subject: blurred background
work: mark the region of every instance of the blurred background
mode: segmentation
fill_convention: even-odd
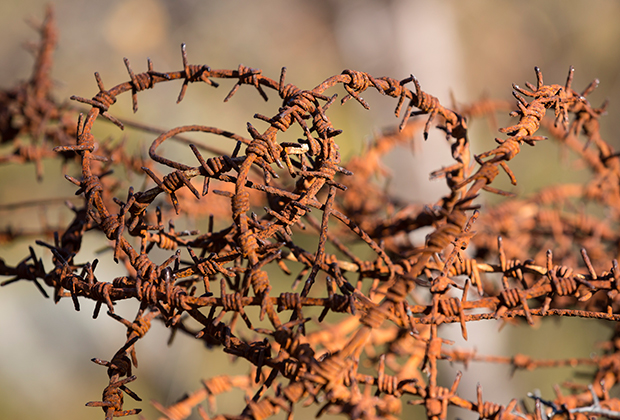
[[[547,83],[564,84],[570,64],[575,67],[574,89],[580,91],[597,77],[602,83],[589,99],[596,106],[609,97],[608,117],[602,119],[603,137],[617,148],[620,119],[612,117],[620,112],[620,24],[620,3],[615,1],[580,2],[563,0],[504,2],[482,1],[305,1],[297,0],[256,2],[179,0],[110,0],[102,2],[59,0],[53,3],[59,34],[52,75],[58,102],[75,95],[92,98],[98,90],[92,73],[99,71],[107,88],[129,79],[121,58],[128,57],[135,72],[146,71],[146,57],[151,57],[157,71],[174,71],[182,69],[180,43],[186,43],[190,63],[235,70],[239,64],[261,69],[264,75],[278,79],[282,65],[287,67],[287,81],[307,90],[348,68],[401,79],[415,73],[425,91],[439,98],[444,105],[468,103],[484,97],[511,100],[511,83],[535,82],[534,65],[541,68]],[[108,379],[104,369],[89,361],[93,357],[108,360],[124,341],[124,326],[103,314],[96,320],[91,319],[92,305],[84,301],[82,312],[76,313],[69,299],[55,305],[25,281],[0,289],[0,419],[101,419],[102,411],[84,406],[85,402],[98,400]],[[140,407],[148,420],[160,415],[147,401],[153,399],[167,405],[201,386],[199,380],[223,373],[247,373],[246,363],[229,364],[227,358],[183,336],[167,347],[168,332],[158,324],[137,347],[140,363],[132,389],[147,400],[139,404],[125,397],[125,409]],[[167,83],[139,95],[140,112],[132,114],[129,96],[123,95],[114,109],[114,115],[152,124],[166,129],[185,124],[212,125],[242,134],[254,113],[275,114],[278,101],[263,102],[253,89],[243,88],[225,105],[220,102],[233,84],[224,82],[219,90],[203,85],[190,86],[182,104],[175,104],[180,84]],[[587,357],[597,339],[606,338],[608,326],[572,320],[546,322],[515,337],[513,325],[498,331],[499,324],[488,322],[469,326],[470,341],[456,344],[486,354],[511,355],[521,351],[541,358]],[[0,227],[27,231],[43,224],[61,225],[70,219],[70,211],[60,205],[22,209],[17,215],[5,208],[34,196],[41,198],[71,198],[76,188],[61,177],[58,163],[46,163],[44,181],[37,183],[33,166],[0,165]],[[451,162],[449,147],[440,131],[433,130],[427,143],[417,137],[415,151],[398,149],[385,158],[394,175],[390,188],[394,194],[410,202],[431,203],[445,193],[443,182],[429,183],[427,173]],[[25,22],[25,18],[43,19],[46,2],[41,0],[0,1],[0,88],[9,88],[30,76],[33,60],[22,44],[39,38]],[[465,373],[458,392],[465,398],[475,399],[475,382],[483,383],[486,398],[504,404],[537,388],[550,398],[553,383],[571,379],[571,369],[517,373],[511,381],[509,367],[473,363]],[[371,92],[364,94],[372,109],[367,112],[354,102],[329,110],[335,126],[345,131],[339,139],[344,158],[359,152],[375,130],[399,124],[393,113],[395,101]],[[528,194],[546,184],[586,176],[570,166],[559,171],[557,148],[526,149],[511,165],[519,181],[518,194]],[[491,149],[496,135],[485,121],[473,122],[470,134],[474,152]],[[0,257],[13,266],[26,256],[35,238],[26,238],[10,245],[0,245]],[[239,392],[218,398],[218,412],[239,414],[244,404]],[[139,150],[145,150],[155,136],[129,131],[123,134]],[[93,237],[79,256],[91,261],[106,243]],[[97,269],[100,280],[124,274],[121,268]],[[119,304],[117,312],[126,318],[134,317],[136,306]],[[105,125],[98,134],[121,136],[117,128]],[[446,363],[445,385],[452,383],[455,368]],[[458,340],[458,329],[445,328],[444,336]],[[313,418],[316,408],[297,414],[296,418]],[[467,415],[452,410],[451,417]],[[510,121],[503,115],[500,126]],[[577,332],[580,336],[579,345],[574,344]],[[553,353],[545,349],[553,342]]]

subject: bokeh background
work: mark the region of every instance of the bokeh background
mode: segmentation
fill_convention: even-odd
[[[576,68],[573,86],[579,91],[596,77],[602,82],[590,99],[596,105],[610,98],[609,116],[602,121],[604,138],[617,146],[620,123],[620,63],[620,2],[612,1],[523,0],[518,2],[470,1],[274,1],[121,0],[95,1],[59,0],[53,3],[59,34],[53,74],[56,98],[62,102],[72,95],[91,97],[97,92],[93,72],[98,70],[108,88],[128,78],[121,58],[128,57],[135,72],[145,71],[147,56],[153,60],[157,71],[181,70],[180,43],[186,43],[190,62],[218,68],[236,68],[241,62],[277,79],[282,66],[288,67],[287,81],[308,89],[347,68],[403,79],[413,72],[424,89],[446,104],[472,102],[484,96],[510,100],[511,83],[535,82],[534,66],[540,66],[547,82],[563,84],[570,64]],[[90,357],[109,359],[124,341],[124,327],[104,314],[92,321],[92,305],[84,301],[82,312],[76,314],[69,299],[54,305],[25,281],[0,289],[0,419],[101,419],[101,410],[84,407],[86,401],[99,400],[107,379],[104,369],[90,362]],[[138,346],[139,359],[138,380],[130,387],[146,400],[139,404],[126,397],[126,408],[141,407],[148,420],[160,416],[148,403],[151,398],[168,405],[201,386],[199,380],[219,374],[248,372],[245,363],[229,364],[229,359],[183,336],[167,347],[168,332],[157,324]],[[244,88],[225,106],[221,101],[230,85],[226,84],[217,90],[201,85],[191,86],[183,103],[175,105],[179,85],[170,83],[139,95],[140,111],[134,116],[126,96],[115,106],[114,115],[167,128],[191,123],[213,125],[243,134],[254,113],[275,114],[277,102],[264,103],[252,89]],[[498,332],[499,324],[488,322],[469,326],[470,340],[463,344],[456,329],[444,329],[444,334],[466,348],[476,348],[480,353],[510,355],[520,352],[547,358],[588,356],[597,340],[609,334],[609,326],[572,320],[548,321],[520,333],[510,324]],[[44,181],[37,184],[33,167],[0,166],[0,227],[27,231],[43,224],[63,225],[71,215],[61,204],[23,208],[16,214],[6,207],[31,198],[70,198],[76,188],[64,180],[56,163],[46,163]],[[431,203],[446,192],[442,183],[429,183],[427,173],[451,162],[449,150],[441,132],[433,131],[427,143],[417,137],[415,151],[398,149],[385,158],[393,174],[391,193],[411,202]],[[41,0],[0,1],[0,88],[8,88],[29,77],[33,61],[22,45],[38,38],[24,18],[42,19],[46,2]],[[466,398],[475,399],[475,382],[483,383],[486,398],[506,404],[512,396],[521,397],[538,387],[544,396],[551,396],[551,384],[572,378],[571,369],[518,373],[511,380],[509,367],[473,363],[465,373],[459,391]],[[375,130],[398,124],[393,115],[394,101],[367,92],[372,111],[366,111],[353,102],[331,111],[335,125],[345,131],[339,139],[345,157],[358,152]],[[546,184],[587,176],[571,167],[559,165],[557,148],[544,145],[535,149],[526,148],[511,166],[519,181],[518,194],[528,194]],[[495,134],[484,121],[472,123],[470,138],[477,152],[491,148]],[[28,238],[0,248],[0,257],[15,266],[36,238]],[[219,412],[238,414],[245,405],[239,392],[218,398]],[[130,131],[122,134],[139,150],[147,148],[152,136]],[[94,237],[84,247],[81,257],[91,261],[106,244]],[[123,273],[119,267],[98,268],[99,279],[110,279]],[[128,319],[134,316],[136,306],[119,304],[117,312]],[[450,383],[458,366],[449,367],[446,363],[445,385]],[[121,136],[118,130],[107,126],[99,134]],[[315,408],[300,413],[297,418],[314,418]],[[450,416],[468,416],[454,409]]]

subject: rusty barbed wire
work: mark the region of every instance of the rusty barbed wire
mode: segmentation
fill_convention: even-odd
[[[67,106],[56,102],[51,95],[52,83],[50,76],[52,65],[52,56],[57,40],[57,31],[55,27],[53,9],[48,6],[44,21],[35,28],[42,38],[38,45],[31,45],[36,58],[31,78],[14,88],[0,91],[0,145],[11,145],[11,149],[0,156],[0,163],[9,163],[22,164],[31,162],[35,164],[37,177],[40,181],[43,176],[43,160],[55,157],[51,147],[70,144],[75,135],[74,113],[69,110]],[[70,155],[65,155],[64,159],[69,159]]]
[[[396,418],[404,402],[422,406],[429,419],[446,419],[451,406],[461,407],[487,419],[541,419],[543,406],[568,419],[590,414],[620,416],[620,401],[608,392],[619,381],[617,327],[600,354],[589,359],[537,360],[521,354],[503,358],[450,348],[453,343],[441,337],[442,324],[458,323],[465,339],[470,321],[523,319],[530,325],[537,318],[563,316],[620,321],[620,284],[618,223],[620,201],[618,153],[600,136],[599,121],[606,107],[594,108],[586,99],[597,83],[578,93],[572,89],[573,68],[564,85],[544,85],[541,69],[535,68],[536,85],[513,86],[518,123],[498,130],[506,135],[495,148],[471,157],[466,118],[490,116],[506,104],[487,100],[451,111],[425,91],[414,75],[398,80],[348,69],[307,90],[286,83],[285,67],[276,81],[245,65],[231,70],[192,64],[185,45],[181,46],[181,71],[159,71],[149,59],[146,72],[137,73],[125,58],[128,81],[107,88],[99,74],[95,73],[98,91],[93,98],[71,97],[89,107],[63,136],[51,134],[44,147],[54,148],[57,158],[77,160],[82,176],[65,178],[76,186],[82,203],[73,207],[74,219],[54,234],[53,244],[38,240],[36,244],[52,253],[52,267],[46,267],[32,246],[27,256],[13,265],[0,259],[0,275],[11,277],[0,285],[30,282],[47,298],[49,287],[56,302],[68,297],[79,312],[81,299],[95,300],[94,318],[105,303],[108,315],[125,326],[125,342],[108,360],[92,359],[107,369],[108,380],[101,399],[86,405],[103,408],[106,419],[139,414],[140,408],[124,409],[123,392],[141,401],[126,385],[137,379],[137,342],[149,332],[151,321],[160,321],[174,333],[186,334],[249,364],[249,375],[206,378],[203,387],[168,407],[155,402],[155,407],[169,419],[186,419],[195,408],[203,419],[210,418],[201,404],[206,399],[215,414],[214,397],[235,387],[244,390],[248,396],[238,413],[214,415],[216,419],[266,419],[283,410],[291,420],[298,404],[316,405],[318,413],[339,413],[354,419]],[[191,125],[156,131],[147,156],[130,156],[113,141],[99,143],[92,133],[101,116],[123,129],[125,123],[113,115],[117,96],[131,92],[134,112],[138,111],[138,95],[163,83],[182,81],[178,103],[191,85],[202,82],[216,89],[226,78],[235,82],[224,101],[249,84],[263,98],[281,101],[271,116],[256,114],[246,137],[215,127]],[[534,396],[536,410],[529,412],[514,399],[505,406],[485,399],[480,386],[473,401],[459,396],[460,372],[449,388],[438,385],[438,376],[445,359],[466,364],[474,360],[511,364],[515,370],[583,364],[597,367],[590,388],[574,389],[566,396],[558,388],[553,401]],[[445,180],[449,192],[435,203],[417,206],[399,202],[374,178],[386,175],[380,159],[393,147],[410,145],[416,134],[426,138],[434,123],[445,132],[455,164],[435,170],[430,177]],[[481,190],[506,196],[512,194],[491,186],[502,168],[514,185],[517,179],[507,163],[518,156],[522,145],[555,140],[574,151],[593,175],[588,183],[551,186],[531,196],[484,207],[476,202]],[[52,14],[48,12],[32,81],[18,88],[32,96],[2,96],[2,141],[18,147],[22,135],[38,140],[54,116],[43,109],[62,109],[49,101],[46,84],[54,41]],[[330,91],[340,86],[346,93],[340,104],[353,100],[368,110],[371,105],[360,96],[369,88],[397,100],[394,114],[401,118],[399,129],[379,132],[361,155],[342,163],[336,138],[342,134],[327,116],[338,96]],[[112,259],[127,266],[127,275],[111,279],[97,278],[96,271],[104,260],[76,264],[86,231],[99,232],[109,241]],[[158,146],[184,132],[208,133],[230,141],[229,154],[189,143],[195,161],[182,163],[161,154]],[[175,217],[209,214],[214,197],[227,202],[227,211],[213,211],[207,232],[175,229]],[[142,175],[153,187],[142,190],[121,183],[109,172],[117,166]],[[271,267],[296,277],[291,289],[276,295]],[[114,313],[114,303],[121,300],[136,301],[138,308],[133,322]],[[20,128],[13,124],[15,115],[28,116],[31,105],[39,113]],[[431,228],[423,244],[413,244],[411,234],[423,228]],[[315,246],[295,239],[301,229],[316,235]],[[574,203],[591,203],[606,211],[604,219]],[[279,133],[298,130],[298,142],[279,142]],[[151,258],[156,246],[166,257],[160,265]],[[257,320],[245,309],[254,306],[260,309]],[[538,134],[542,126],[548,131],[549,139]],[[157,171],[151,163],[157,162],[167,173]],[[31,102],[40,96],[49,102]]]

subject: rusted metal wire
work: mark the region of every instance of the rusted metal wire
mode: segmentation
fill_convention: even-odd
[[[249,394],[244,407],[232,415],[218,414],[216,419],[267,419],[283,409],[291,420],[297,404],[317,405],[318,413],[340,413],[354,419],[394,418],[402,411],[402,401],[422,406],[430,419],[445,419],[453,405],[474,412],[481,418],[540,419],[544,406],[571,419],[588,414],[620,416],[620,402],[608,392],[619,381],[617,328],[601,354],[590,359],[538,360],[519,354],[504,359],[451,348],[452,342],[441,337],[442,324],[458,323],[466,339],[468,323],[488,319],[524,319],[530,325],[539,317],[565,316],[620,321],[620,285],[618,221],[620,214],[620,157],[600,135],[599,120],[605,107],[595,108],[586,99],[596,82],[579,94],[572,89],[573,68],[564,85],[544,85],[541,69],[535,68],[537,84],[513,85],[518,123],[498,130],[506,135],[495,148],[471,157],[465,117],[485,117],[506,106],[503,102],[484,101],[453,111],[425,91],[414,76],[399,80],[348,69],[306,90],[286,83],[286,69],[274,80],[245,65],[231,70],[191,64],[186,46],[181,47],[181,71],[158,71],[150,60],[140,74],[125,60],[129,80],[108,88],[96,72],[97,93],[93,98],[71,97],[90,107],[70,129],[61,124],[60,108],[49,100],[47,81],[55,32],[48,12],[32,83],[2,94],[1,140],[18,148],[23,137],[44,138],[61,159],[75,158],[81,168],[81,178],[65,177],[76,186],[83,205],[73,207],[75,218],[55,234],[54,243],[35,242],[52,253],[52,267],[46,267],[32,246],[27,256],[13,265],[0,259],[0,275],[10,277],[1,286],[29,281],[47,298],[49,287],[56,302],[70,296],[76,311],[84,298],[96,301],[94,317],[105,303],[108,315],[125,325],[126,341],[109,360],[92,359],[106,368],[109,379],[101,399],[86,405],[104,409],[106,419],[137,414],[141,409],[124,410],[123,392],[140,401],[126,385],[136,379],[136,343],[148,333],[152,321],[158,320],[175,333],[185,333],[248,363],[250,375],[206,378],[203,388],[167,407],[154,403],[168,419],[185,419],[195,407],[202,418],[210,418],[200,403],[208,399],[213,413],[215,396],[237,387]],[[228,79],[235,82],[224,101],[249,84],[264,99],[279,100],[277,111],[247,123],[248,137],[214,127],[191,125],[158,131],[149,148],[149,158],[126,155],[123,148],[97,141],[92,128],[104,118],[122,128],[127,125],[113,115],[118,95],[131,92],[134,113],[140,92],[168,82],[182,81],[179,102],[190,86],[200,82],[215,88]],[[510,364],[515,369],[584,365],[597,366],[590,387],[547,401],[535,396],[534,413],[517,406],[515,399],[505,406],[485,399],[479,386],[474,401],[459,397],[460,373],[449,388],[438,385],[439,371],[447,359],[466,364],[472,360]],[[434,123],[446,133],[454,163],[431,173],[431,178],[444,178],[449,192],[435,204],[410,206],[397,201],[374,178],[386,175],[380,159],[393,147],[409,144],[420,132],[425,139]],[[555,140],[577,152],[593,174],[586,184],[551,186],[530,197],[510,200],[490,209],[475,202],[481,190],[510,196],[491,185],[502,169],[515,185],[517,179],[507,163],[518,157],[522,145]],[[397,100],[394,113],[401,118],[400,129],[379,133],[362,155],[342,163],[336,138],[342,133],[328,117],[340,86],[346,93],[340,104],[353,100],[368,110],[371,105],[360,96],[369,88]],[[229,151],[205,158],[203,146],[189,144],[196,161],[182,164],[158,151],[163,143],[191,130],[230,139]],[[112,279],[98,278],[96,268],[105,262],[75,263],[85,232],[97,231],[110,241],[111,259],[126,264],[127,275]],[[215,212],[207,232],[176,230],[173,218],[204,214],[215,196],[228,202],[228,212]],[[119,187],[109,171],[117,165],[149,177],[150,188]],[[275,296],[271,266],[298,277],[292,289]],[[115,301],[136,301],[138,309],[133,322],[114,313]],[[574,205],[575,199],[596,205],[607,213],[605,220]],[[316,235],[314,248],[294,237],[302,228]],[[411,233],[430,226],[424,245],[412,244]],[[281,142],[277,135],[291,129],[302,137],[296,142]],[[160,265],[150,257],[155,246],[168,256]],[[367,360],[377,373],[360,372],[361,360]],[[330,312],[347,314],[335,324]],[[245,309],[260,307],[258,320]],[[151,163],[158,162],[168,173],[159,173]],[[498,273],[502,281],[495,281],[487,273]],[[545,126],[550,139],[538,134]]]

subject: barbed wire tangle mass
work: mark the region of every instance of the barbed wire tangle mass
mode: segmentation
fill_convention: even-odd
[[[11,146],[0,163],[35,163],[39,179],[43,177],[42,159],[57,159],[80,168],[80,177],[64,176],[76,186],[80,204],[71,206],[75,217],[63,228],[38,232],[54,235],[53,245],[38,239],[35,244],[52,254],[52,267],[47,267],[33,246],[23,260],[13,265],[0,259],[1,286],[30,281],[45,297],[70,298],[77,311],[85,298],[96,302],[93,318],[102,308],[126,328],[126,342],[107,360],[91,359],[106,368],[109,379],[100,400],[85,405],[103,409],[106,419],[139,414],[140,408],[125,409],[124,394],[139,402],[141,398],[128,387],[139,378],[137,348],[155,320],[162,323],[174,333],[186,334],[239,359],[245,359],[252,368],[248,375],[219,376],[204,380],[201,388],[169,407],[153,403],[168,419],[186,419],[196,407],[201,418],[264,420],[283,410],[291,420],[297,404],[317,405],[317,414],[342,413],[355,420],[398,417],[404,402],[423,406],[428,419],[445,419],[452,405],[491,419],[541,419],[552,414],[574,419],[592,416],[620,417],[620,400],[608,394],[620,379],[617,326],[600,354],[587,359],[537,360],[526,355],[500,358],[457,349],[440,334],[442,324],[458,323],[465,339],[469,322],[520,318],[531,324],[541,317],[577,317],[609,321],[620,321],[620,270],[616,259],[619,252],[620,174],[619,154],[600,136],[599,119],[606,107],[594,108],[587,98],[599,82],[595,81],[579,93],[572,88],[573,68],[564,84],[544,84],[542,70],[535,68],[536,84],[513,85],[516,124],[499,130],[506,138],[496,138],[497,148],[472,156],[466,120],[491,116],[514,106],[485,99],[469,106],[444,107],[413,75],[402,80],[347,69],[306,91],[286,81],[285,67],[277,80],[244,65],[231,70],[192,64],[185,45],[181,45],[181,70],[161,72],[149,59],[146,71],[138,74],[125,58],[128,80],[110,88],[96,72],[97,94],[91,98],[73,96],[74,104],[58,104],[51,95],[50,71],[56,35],[51,8],[40,30],[41,38],[32,79],[0,94],[0,143]],[[216,88],[229,79],[235,82],[223,101],[233,100],[237,90],[252,87],[262,99],[280,105],[270,116],[256,114],[243,135],[210,126],[187,125],[160,132],[113,116],[118,96],[131,93],[134,113],[138,110],[138,94],[162,83],[182,82],[177,102],[197,83]],[[536,407],[530,412],[514,398],[507,406],[485,400],[480,386],[473,401],[459,396],[460,372],[449,389],[437,384],[442,361],[508,363],[515,369],[591,365],[597,367],[589,387],[574,387],[565,395],[558,386],[553,402],[532,394]],[[444,132],[455,164],[433,171],[431,178],[444,178],[450,192],[432,205],[402,205],[375,180],[385,174],[380,160],[389,151],[436,127]],[[588,183],[553,185],[526,199],[513,198],[485,208],[476,202],[481,190],[510,197],[511,193],[492,186],[501,169],[516,186],[516,177],[509,165],[525,144],[533,146],[542,141],[555,141],[577,154],[593,174]],[[337,139],[341,132],[327,116],[338,98],[337,88],[346,91],[339,103],[355,102],[369,110],[370,104],[360,96],[368,90],[396,99],[395,114],[400,120],[399,128],[378,133],[363,154],[342,162]],[[115,141],[96,139],[92,128],[105,122],[157,132],[146,157],[133,155]],[[112,245],[109,261],[77,262],[85,232],[101,232]],[[215,398],[237,387],[249,396],[238,414],[216,414]],[[177,230],[172,219],[183,216],[196,217],[211,213],[208,231]],[[184,163],[165,155],[161,147],[167,140],[185,143],[196,160]],[[190,131],[220,136],[229,153],[183,138]],[[124,187],[111,171],[117,166],[148,181],[149,188]],[[126,265],[128,274],[112,279],[99,278],[97,268],[112,261]],[[274,270],[296,277],[290,289],[277,295],[274,291]],[[136,318],[128,321],[114,312],[116,301],[137,302]],[[571,205],[578,200],[606,210],[604,220]],[[315,236],[316,247],[309,249],[295,238],[300,229]],[[229,209],[211,211],[209,202],[215,194],[229,201]],[[423,245],[411,243],[412,232],[431,227]],[[280,141],[278,135],[289,130],[302,136],[295,142]],[[155,246],[168,256],[160,265],[151,257]],[[7,243],[20,235],[9,230],[1,235]],[[75,122],[77,103],[88,106]],[[361,365],[370,366],[375,373],[362,373]],[[331,317],[329,312],[345,314],[344,318]],[[207,399],[210,415],[201,403]],[[538,134],[543,127],[550,138]]]

